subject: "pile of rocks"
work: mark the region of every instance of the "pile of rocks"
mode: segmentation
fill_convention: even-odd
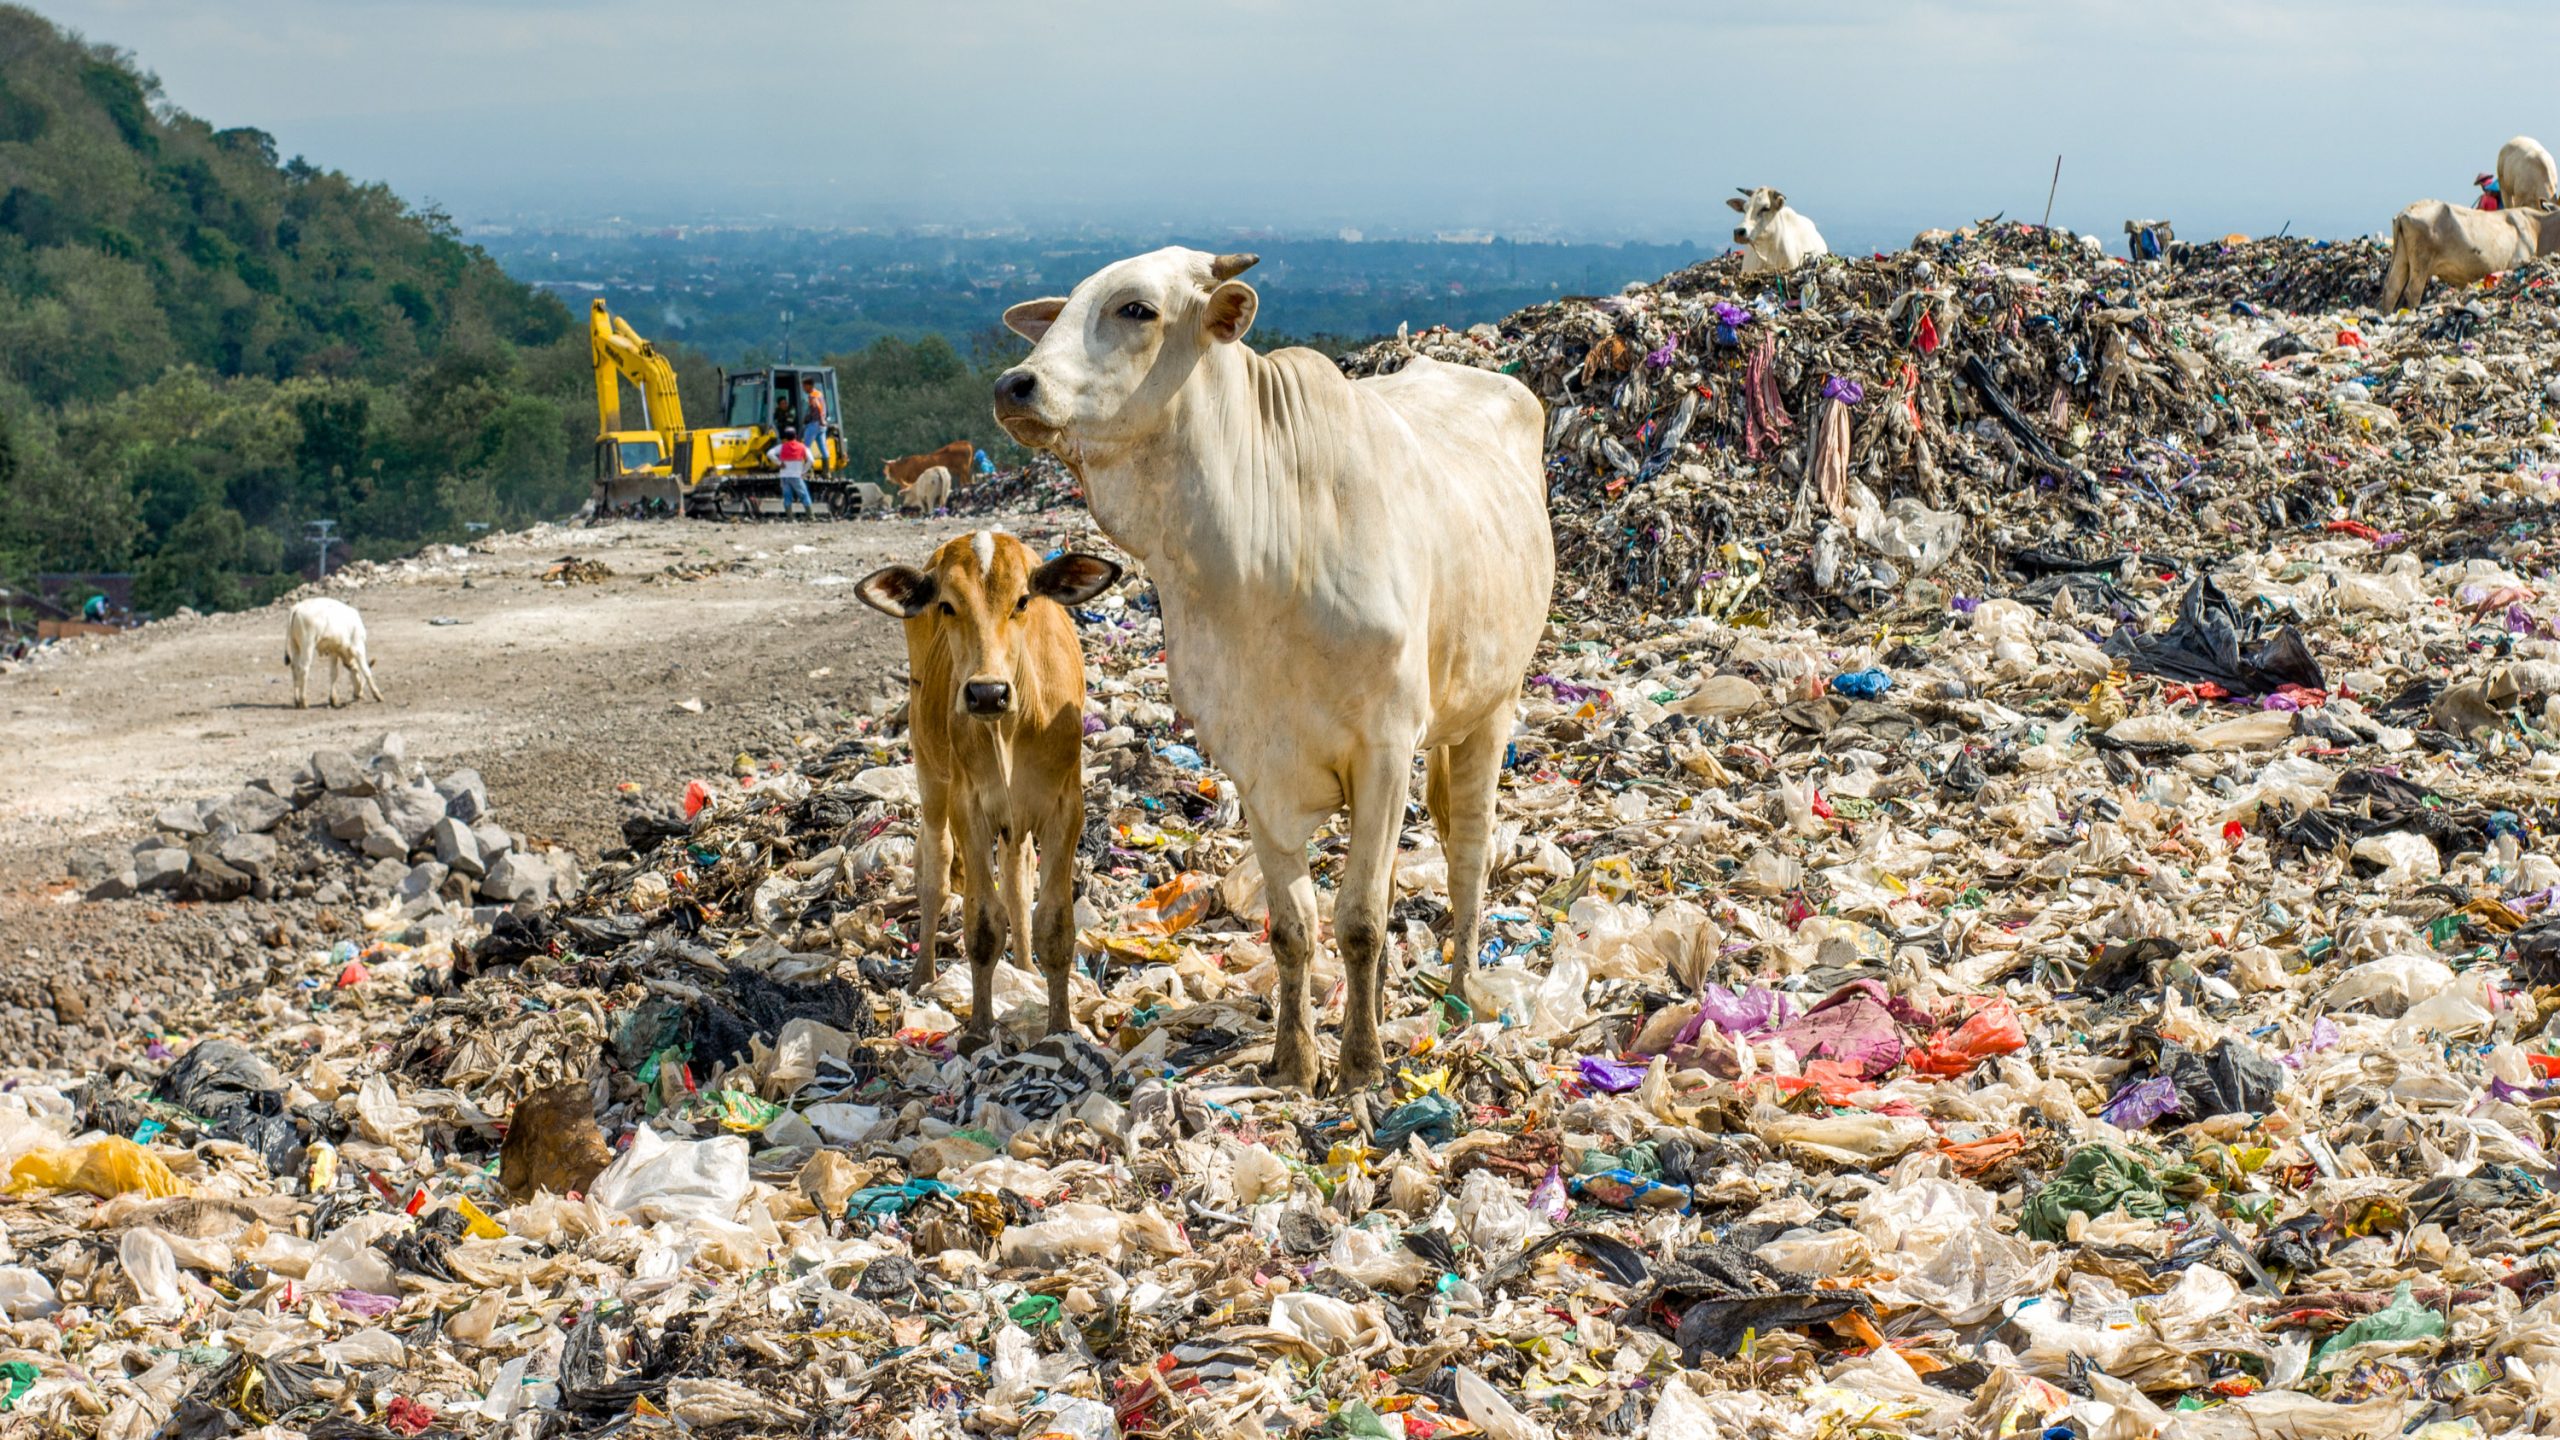
[[[432,932],[467,919],[488,925],[504,907],[537,904],[576,893],[579,877],[575,859],[564,851],[538,848],[496,823],[485,782],[477,771],[463,767],[437,778],[407,760],[403,738],[392,733],[365,760],[341,750],[320,750],[303,763],[258,776],[227,797],[169,804],[154,815],[154,833],[124,852],[92,851],[74,856],[70,870],[93,902],[162,893],[187,901],[307,899],[326,905],[388,898],[387,922],[417,922]]]

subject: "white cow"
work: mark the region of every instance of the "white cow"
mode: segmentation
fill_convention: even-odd
[[[935,466],[923,471],[899,497],[899,509],[914,508],[927,517],[948,505],[951,488],[951,475],[945,467]]]
[[[2496,171],[2501,208],[2529,209],[2551,202],[2560,191],[2560,169],[2551,153],[2533,138],[2519,135],[2504,143],[2497,154]]]
[[[377,703],[383,700],[370,668],[364,625],[357,611],[341,601],[320,596],[297,603],[289,613],[287,662],[294,676],[296,708],[308,708],[308,680],[315,664],[324,657],[330,664],[327,699],[332,709],[340,705],[335,692],[341,671],[355,676],[351,701],[361,701],[368,692]]]
[[[1514,378],[1415,356],[1394,374],[1351,382],[1322,354],[1298,347],[1260,356],[1241,342],[1257,315],[1256,291],[1235,278],[1257,258],[1170,248],[1121,261],[1090,276],[1067,297],[1024,302],[1006,311],[1006,325],[1035,343],[1029,358],[996,382],[996,418],[1015,439],[1057,455],[1079,476],[1101,528],[1144,564],[1160,598],[1173,699],[1238,786],[1268,894],[1277,967],[1275,1076],[1311,1088],[1320,1069],[1305,987],[1317,916],[1306,847],[1318,823],[1347,804],[1351,821],[1333,919],[1348,981],[1338,1085],[1364,1089],[1383,1074],[1377,1034],[1391,872],[1416,751],[1427,752],[1427,804],[1448,859],[1452,987],[1462,987],[1477,943],[1497,786],[1524,675],[1545,622],[1555,574],[1536,397]]]
[[[1743,216],[1743,223],[1733,231],[1734,243],[1747,247],[1742,274],[1749,275],[1788,272],[1807,259],[1830,253],[1822,237],[1811,220],[1787,207],[1785,195],[1767,186],[1743,191],[1726,203]]]

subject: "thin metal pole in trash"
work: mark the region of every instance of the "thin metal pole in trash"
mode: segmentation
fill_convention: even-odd
[[[2040,228],[2050,230],[2050,217],[2055,195],[2058,191],[2059,174],[2062,164],[2062,156],[2057,154],[2051,185],[2049,187],[2048,200]]]

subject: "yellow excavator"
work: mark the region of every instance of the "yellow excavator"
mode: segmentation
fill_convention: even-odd
[[[677,512],[747,518],[769,513],[780,506],[779,476],[771,454],[785,426],[799,430],[813,457],[809,486],[814,503],[835,515],[885,510],[889,498],[876,482],[848,475],[842,433],[832,423],[812,428],[806,396],[814,385],[828,417],[840,414],[836,375],[830,366],[782,365],[719,375],[726,424],[715,428],[688,428],[672,364],[597,297],[591,304],[590,333],[598,409],[593,516]],[[639,425],[626,428],[621,389],[626,382],[638,396]]]

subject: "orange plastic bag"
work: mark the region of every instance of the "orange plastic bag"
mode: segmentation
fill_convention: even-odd
[[[2013,1004],[2004,997],[1967,997],[1972,1011],[1959,1026],[1907,1051],[1905,1059],[1911,1071],[1953,1079],[1967,1074],[1983,1060],[2022,1049],[2027,1045],[2022,1022]]]
[[[8,1193],[21,1194],[38,1189],[83,1191],[102,1198],[138,1192],[155,1199],[187,1194],[191,1190],[157,1157],[127,1138],[109,1137],[75,1147],[39,1149],[20,1157],[11,1168]]]
[[[1170,935],[1205,919],[1216,899],[1217,884],[1213,878],[1197,872],[1185,872],[1153,890],[1128,916],[1127,928],[1137,932]]]
[[[2023,1153],[2026,1148],[2026,1137],[2017,1129],[2008,1129],[1971,1140],[1941,1140],[1935,1148],[1950,1157],[1959,1173],[1968,1177],[1980,1175]]]

